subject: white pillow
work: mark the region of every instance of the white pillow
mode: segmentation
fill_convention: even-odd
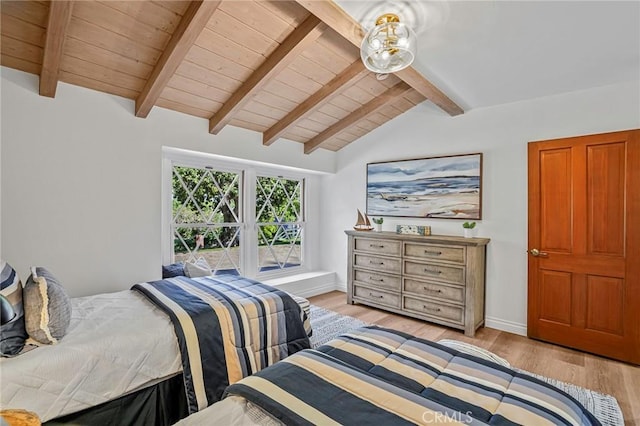
[[[211,276],[212,272],[211,268],[204,258],[200,258],[195,262],[186,262],[184,265],[184,270],[187,277],[192,278],[198,277]]]

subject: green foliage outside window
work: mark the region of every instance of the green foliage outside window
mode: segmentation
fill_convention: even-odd
[[[258,223],[294,223],[302,220],[301,199],[302,181],[285,179],[280,177],[258,177],[256,187],[256,214]],[[283,231],[278,235],[278,228],[286,225],[263,225],[261,229],[266,240],[271,241],[277,234],[278,238],[277,243],[288,244],[290,240]],[[261,245],[265,242],[260,241]]]
[[[220,247],[217,238],[225,246],[235,247],[239,245],[239,240],[235,234],[238,229],[231,226],[214,228],[193,226],[197,224],[206,225],[224,223],[232,224],[242,222],[241,217],[239,196],[240,188],[240,175],[236,173],[177,166],[173,169],[172,184],[172,211],[174,222],[178,227],[178,232],[188,247],[196,247],[196,235],[204,234],[204,247]],[[274,223],[274,225],[264,225],[260,227],[265,239],[259,238],[259,246],[277,237],[275,244],[286,244],[292,241],[291,235],[281,231],[288,225],[275,225],[275,223],[291,224],[302,220],[301,198],[302,190],[302,181],[286,179],[279,177],[257,177],[256,188],[256,223]],[[181,239],[174,237],[174,253],[184,253],[188,251]]]
[[[235,223],[240,222],[239,201],[239,187],[240,181],[239,174],[186,167],[175,167],[172,182],[173,215],[175,224],[192,224]],[[205,235],[204,247],[219,246],[216,236],[226,245],[234,236],[236,229],[229,227],[211,229],[207,232],[194,227],[186,226],[180,229],[180,234],[189,247],[195,247],[197,234],[201,232]],[[187,250],[179,239],[174,238],[174,252],[183,252]],[[237,237],[231,246],[238,246]]]

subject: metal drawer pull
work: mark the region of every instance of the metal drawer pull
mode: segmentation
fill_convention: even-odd
[[[377,298],[381,299],[385,296],[381,295],[375,295],[371,293],[368,294],[370,295],[368,296]]]
[[[423,309],[428,311],[435,312],[441,312],[441,309],[439,308],[433,308],[426,305],[423,305]]]
[[[426,255],[433,256],[439,256],[443,253],[440,251],[434,251],[424,250],[424,254]]]
[[[423,287],[424,292],[425,291],[437,293],[442,293],[442,290],[438,289],[438,290],[431,289],[426,287]]]
[[[380,278],[377,278],[377,279],[371,276],[369,276],[369,280],[372,281],[380,282],[384,282],[384,279]]]
[[[370,244],[369,247],[372,248],[382,248],[386,247],[384,245],[380,245]]]
[[[384,262],[375,262],[371,260],[368,262],[371,264],[380,265],[384,265]]]
[[[426,273],[432,274],[434,275],[438,275],[442,273],[442,271],[438,270],[429,269],[425,268],[424,271]]]

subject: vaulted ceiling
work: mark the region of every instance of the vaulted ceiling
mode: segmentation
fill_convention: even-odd
[[[144,119],[157,106],[208,119],[211,133],[218,134],[227,124],[262,132],[264,145],[269,145],[283,138],[303,143],[306,154],[320,148],[336,151],[425,100],[432,102],[448,115],[460,115],[463,110],[413,68],[408,68],[381,81],[365,69],[360,60],[358,47],[364,34],[359,24],[331,1],[249,1],[243,0],[206,1],[1,1],[1,65],[40,75],[40,95],[54,97],[58,80],[135,100],[135,115]]]

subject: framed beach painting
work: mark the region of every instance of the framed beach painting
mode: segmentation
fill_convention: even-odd
[[[456,219],[481,219],[482,205],[482,153],[373,163],[367,164],[367,214],[371,216],[385,216]]]

